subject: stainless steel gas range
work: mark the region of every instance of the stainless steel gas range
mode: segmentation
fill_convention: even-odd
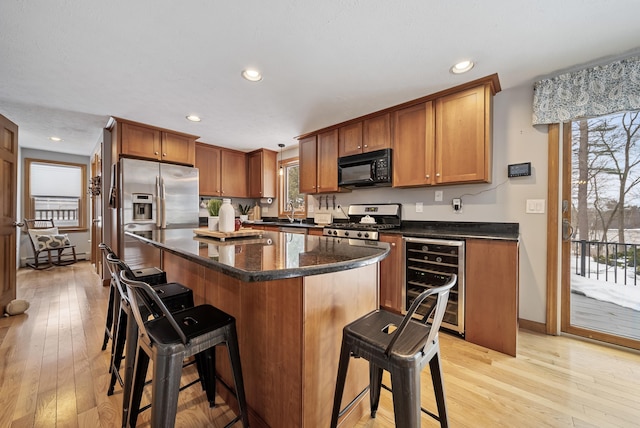
[[[401,204],[357,204],[349,206],[348,211],[349,220],[344,222],[334,222],[324,227],[322,235],[353,239],[358,239],[368,241],[379,241],[379,231],[401,227]]]

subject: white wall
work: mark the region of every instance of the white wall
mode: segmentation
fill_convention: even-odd
[[[526,199],[547,199],[547,126],[535,127],[531,126],[533,89],[533,83],[503,91],[494,97],[493,132],[493,179],[491,184],[459,185],[409,189],[382,188],[354,190],[350,193],[336,195],[336,202],[346,207],[350,203],[390,202],[403,204],[403,220],[442,221],[510,222],[520,224],[520,275],[519,318],[545,323],[546,299],[546,214],[525,214]],[[513,163],[528,162],[532,162],[532,176],[507,179],[507,165]],[[463,209],[458,215],[451,209],[451,198],[462,197]],[[443,202],[434,202],[434,190],[442,190],[444,194]],[[424,213],[415,213],[415,202],[423,202]],[[314,200],[315,209],[319,209],[317,196]]]
[[[44,160],[67,162],[82,164],[86,164],[87,178],[88,181],[90,174],[90,158],[87,156],[81,156],[55,152],[25,148],[21,148],[20,153],[18,176],[19,186],[18,200],[19,214],[21,219],[25,211],[23,191],[24,177],[24,159],[29,158]],[[79,259],[90,259],[90,230],[88,227],[87,231],[81,232],[68,232],[70,241],[76,245],[76,252]],[[26,257],[33,257],[33,252],[27,238],[25,233],[19,234],[19,245],[18,260],[21,266],[24,266],[24,261]],[[91,225],[90,212],[90,198],[87,197],[86,211],[87,213],[87,226]],[[88,182],[84,184],[84,188],[88,190]]]

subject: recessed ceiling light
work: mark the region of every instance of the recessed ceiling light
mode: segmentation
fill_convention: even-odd
[[[186,119],[193,122],[200,122],[201,120],[201,118],[199,116],[195,115],[189,115],[185,117],[187,118]]]
[[[458,63],[451,67],[450,72],[454,74],[459,74],[467,72],[471,70],[474,66],[474,62],[467,60]]]
[[[256,82],[262,80],[262,76],[260,72],[254,69],[246,69],[242,71],[242,77],[249,81]]]
[[[61,138],[53,136],[49,137],[50,140],[55,142],[59,142],[64,141]]]

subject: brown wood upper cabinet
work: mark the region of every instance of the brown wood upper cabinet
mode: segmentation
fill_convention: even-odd
[[[386,113],[381,115],[348,125],[339,128],[339,157],[379,150],[391,147],[390,118],[390,114]]]
[[[304,138],[299,141],[300,177],[300,193],[330,193],[339,191],[338,184],[337,170],[338,148],[338,129],[334,129],[326,132]]]
[[[221,196],[221,170],[220,166],[221,160],[221,149],[211,145],[197,142],[195,146],[195,165],[199,170],[199,194],[203,196]]]
[[[266,149],[260,149],[248,154],[248,174],[249,189],[248,196],[251,198],[276,197],[277,152]]]
[[[199,137],[186,134],[182,134],[131,122],[127,122],[121,121],[120,128],[120,141],[119,154],[121,155],[153,160],[190,165],[194,165],[195,159],[195,140]]]
[[[492,94],[490,85],[486,84],[440,97],[430,101],[394,111],[393,168],[393,186],[398,187],[491,181],[491,114]]]
[[[197,143],[197,152],[195,166],[199,168],[200,177],[199,182],[200,195],[207,196],[236,197],[248,197],[247,180],[247,159],[245,153],[201,143]]]

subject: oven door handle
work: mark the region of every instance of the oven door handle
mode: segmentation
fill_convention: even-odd
[[[377,173],[377,163],[376,161],[372,161],[370,169],[371,169],[369,180],[372,181],[376,181]]]

